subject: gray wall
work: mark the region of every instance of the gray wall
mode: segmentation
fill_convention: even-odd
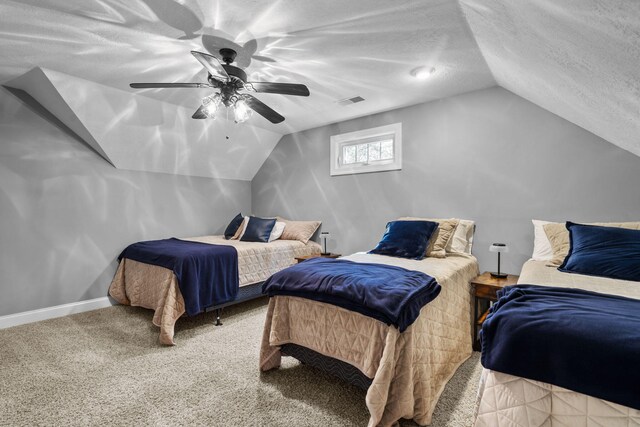
[[[505,258],[506,270],[516,273],[532,251],[531,218],[580,221],[637,220],[640,209],[640,159],[505,90],[494,88],[332,125],[284,137],[251,183],[117,170],[35,106],[30,106],[0,87],[0,316],[34,309],[104,296],[116,267],[116,256],[127,244],[140,240],[219,233],[238,211],[267,215],[278,214],[298,219],[322,219],[324,229],[335,235],[328,248],[345,254],[372,248],[381,236],[386,222],[402,215],[441,217],[455,216],[477,220],[475,251],[484,269],[495,269],[495,257],[486,249],[492,241],[506,241],[512,250]],[[398,122],[403,122],[404,162],[403,171],[329,177],[329,139],[330,135]]]
[[[455,97],[348,121],[286,136],[281,140],[252,182],[252,206],[255,214],[287,216],[294,219],[321,219],[324,228],[336,238],[329,242],[329,249],[345,254],[373,248],[382,235],[386,222],[403,215],[431,217],[458,217],[476,220],[477,227],[473,251],[484,270],[496,270],[496,256],[487,250],[491,242],[507,242],[512,250],[504,258],[504,270],[516,274],[532,252],[533,240],[532,219],[588,221],[640,220],[640,158],[615,146],[547,111],[501,88],[496,87]],[[403,169],[398,171],[330,177],[329,172],[329,139],[331,135],[388,124],[403,122]]]
[[[0,316],[40,308],[105,296],[117,265],[116,257],[127,244],[141,240],[221,233],[228,222],[238,211],[251,212],[250,181],[222,180],[120,170],[114,168],[84,144],[72,136],[36,105],[28,105],[4,88],[0,89]]]

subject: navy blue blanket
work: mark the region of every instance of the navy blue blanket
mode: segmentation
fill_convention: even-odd
[[[640,300],[602,294],[576,289],[557,288],[528,285],[519,285],[505,288],[498,293],[499,299],[493,306],[490,313],[482,327],[482,365],[489,369],[551,384],[640,410]]]
[[[422,307],[437,297],[441,288],[434,278],[423,273],[398,267],[379,264],[359,263],[346,260],[329,259],[320,257],[307,260],[274,274],[263,285],[263,292],[270,296],[279,295],[297,296],[336,305],[396,326],[401,333],[416,320]]]
[[[177,278],[180,289],[185,302],[186,313],[191,316],[199,313],[208,307],[231,301],[236,298],[239,287],[238,258],[236,249],[231,246],[210,244],[180,240],[175,238],[161,240],[138,242],[127,247],[120,255],[118,259],[126,258],[145,263],[164,267],[173,271]]]

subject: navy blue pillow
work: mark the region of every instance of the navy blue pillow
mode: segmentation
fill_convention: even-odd
[[[240,226],[241,225],[244,218],[240,212],[239,214],[234,217],[229,224],[225,230],[224,235],[225,239],[229,239],[234,236]]]
[[[636,230],[613,227],[585,225],[567,222],[566,226],[570,234],[570,250],[562,265],[558,268],[560,271],[595,276],[634,281],[640,281],[640,230]]]
[[[427,246],[430,238],[438,226],[438,223],[429,221],[392,221],[387,224],[385,233],[382,239],[375,248],[368,253],[399,257],[419,260],[425,257]]]
[[[276,219],[267,219],[251,216],[250,215],[248,223],[243,235],[240,239],[241,241],[256,242],[268,242],[272,230],[276,222]]]

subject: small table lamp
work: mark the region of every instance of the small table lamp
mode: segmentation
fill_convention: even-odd
[[[490,247],[490,252],[498,252],[498,265],[497,272],[490,272],[491,276],[495,278],[507,278],[507,273],[501,273],[500,269],[501,259],[501,253],[510,251],[507,245],[503,243],[493,243]]]
[[[327,243],[327,239],[331,236],[329,232],[326,232],[324,231],[320,233],[320,239],[321,239],[323,243],[322,244],[323,250],[322,255],[326,255],[328,254],[326,245]]]

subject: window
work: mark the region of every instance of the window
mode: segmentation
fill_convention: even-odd
[[[338,135],[331,136],[331,163],[330,172],[331,176],[338,175],[397,170],[401,169],[402,164],[401,153],[401,123],[395,124]]]

